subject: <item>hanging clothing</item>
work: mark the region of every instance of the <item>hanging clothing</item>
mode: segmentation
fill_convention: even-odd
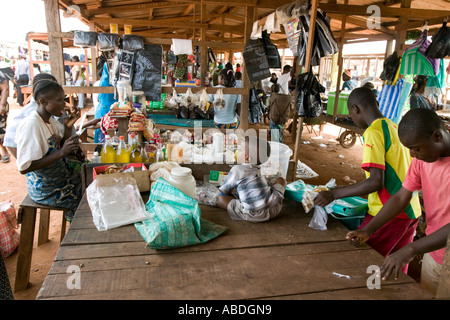
[[[95,108],[95,119],[101,118],[109,112],[112,104],[117,101],[112,93],[110,94],[102,93],[98,95],[99,104]],[[109,80],[109,73],[107,63],[103,64],[103,70],[99,85],[100,87],[104,87],[111,86]],[[104,143],[104,135],[100,129],[96,129],[94,132],[94,143]]]
[[[329,22],[329,19],[322,10],[318,9],[315,28],[315,35],[313,42],[313,46],[311,58],[311,66],[316,66],[320,65],[320,58],[336,53],[339,50],[338,45],[332,33]],[[305,61],[310,25],[309,26],[310,14],[299,16],[299,24],[301,31],[299,38],[298,49],[299,65],[304,66]]]

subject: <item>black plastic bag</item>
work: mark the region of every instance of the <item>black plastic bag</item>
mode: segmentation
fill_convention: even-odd
[[[144,91],[147,100],[152,101],[161,101],[161,95],[162,59],[163,51],[161,45],[145,45],[145,49],[135,52],[135,64],[132,85],[133,91]]]
[[[450,27],[447,27],[447,22],[444,22],[442,26],[432,37],[432,41],[425,52],[425,56],[436,59],[442,59],[450,55]]]
[[[77,46],[84,48],[93,47],[97,45],[97,32],[89,31],[74,31],[74,45]]]
[[[325,88],[321,85],[313,73],[309,72],[305,72],[307,73],[300,74],[296,82],[296,108],[299,116],[304,116],[307,118],[313,118],[317,117],[322,113],[323,109],[321,99],[319,94],[325,92]]]
[[[281,68],[281,61],[278,49],[275,44],[273,44],[270,40],[270,35],[266,32],[268,31],[263,31],[262,34],[262,38],[261,40],[264,46],[267,57],[268,62],[270,68]]]
[[[112,33],[100,33],[99,32],[98,37],[99,50],[104,51],[109,51],[113,50],[119,46],[120,42],[120,37],[118,34]]]
[[[380,75],[380,79],[384,81],[387,81],[392,82],[394,79],[398,69],[400,65],[400,58],[397,54],[397,52],[394,52],[394,53],[387,57],[384,62],[384,67],[382,72]]]
[[[142,37],[141,37],[137,35],[123,35],[123,40],[122,47],[123,45],[123,50],[130,51],[144,50],[144,43]]]
[[[247,43],[245,47],[243,52],[243,56],[245,63],[246,69],[250,82],[254,82],[265,79],[271,76],[270,68],[265,49],[264,45],[260,39],[250,39]]]

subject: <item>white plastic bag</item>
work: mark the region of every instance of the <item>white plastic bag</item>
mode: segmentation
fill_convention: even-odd
[[[335,202],[333,201],[324,207],[316,205],[314,205],[314,199],[320,191],[336,187],[336,183],[334,177],[325,186],[318,186],[312,190],[310,189],[305,191],[302,198],[302,204],[305,208],[305,212],[309,212],[314,206],[314,213],[312,218],[309,224],[309,227],[319,230],[327,230],[327,226],[326,226],[328,218],[328,213],[333,212],[332,208]]]
[[[206,89],[203,89],[201,95],[200,93],[199,102],[199,108],[202,110],[200,111],[206,112],[209,108],[208,95]]]
[[[141,221],[153,217],[146,210],[135,179],[130,177],[124,178],[114,178],[111,185],[97,187],[97,180],[93,181],[86,190],[87,199],[92,213],[94,224],[99,231],[107,230]]]

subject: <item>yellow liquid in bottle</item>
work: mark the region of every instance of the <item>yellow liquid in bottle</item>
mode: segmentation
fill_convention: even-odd
[[[111,146],[107,146],[101,149],[101,162],[104,163],[115,163],[116,161],[115,156],[116,158],[116,153],[113,147]]]
[[[142,156],[139,150],[135,149],[136,150],[133,150],[130,156],[130,162],[135,163],[142,163]]]
[[[120,150],[122,149],[119,148],[116,154],[116,162],[119,163],[130,163],[130,154],[128,150],[124,149]]]

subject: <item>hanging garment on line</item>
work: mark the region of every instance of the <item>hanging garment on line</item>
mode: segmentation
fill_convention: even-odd
[[[447,27],[447,22],[444,22],[442,26],[432,37],[432,42],[425,51],[425,55],[430,58],[436,58],[434,59],[443,58],[450,55],[450,27]]]
[[[406,49],[402,59],[400,70],[400,74],[404,75],[408,74],[433,76],[437,76],[439,72],[439,68],[440,60],[430,58],[425,56],[425,51],[428,47],[430,43],[427,38],[428,34],[428,30],[424,30],[419,38],[411,45]]]
[[[333,54],[338,52],[338,45],[331,31],[328,18],[322,10],[318,9],[315,28],[315,35],[313,42],[313,47],[311,57],[311,66],[315,66],[320,65],[320,58]],[[305,62],[308,39],[310,28],[309,22],[310,20],[310,14],[306,15],[299,16],[299,23],[301,31],[301,34],[299,38],[298,49],[299,65],[304,66]]]

